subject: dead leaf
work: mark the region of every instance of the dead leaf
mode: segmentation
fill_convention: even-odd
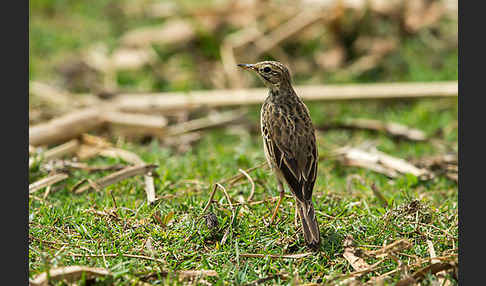
[[[348,235],[343,242],[344,250],[343,256],[357,272],[366,269],[368,269],[370,266],[363,258],[359,257],[361,250],[357,249],[355,246],[354,240],[352,236]]]

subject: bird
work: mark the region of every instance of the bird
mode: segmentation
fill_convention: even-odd
[[[314,186],[317,176],[318,156],[315,133],[308,108],[292,87],[291,76],[288,68],[282,63],[275,61],[262,61],[254,64],[237,64],[242,69],[255,72],[269,90],[261,108],[260,115],[261,130],[265,157],[277,180],[280,196],[271,218],[270,224],[273,224],[280,205],[285,195],[284,182],[288,187],[296,201],[296,212],[300,217],[305,241],[310,248],[317,249],[320,244],[320,235],[318,223],[316,219],[312,196]]]

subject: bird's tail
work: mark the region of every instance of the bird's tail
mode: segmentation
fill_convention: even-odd
[[[306,201],[301,201],[296,198],[297,207],[301,219],[304,236],[306,243],[312,248],[318,248],[320,241],[320,236],[318,224],[315,216],[313,204],[311,199]]]

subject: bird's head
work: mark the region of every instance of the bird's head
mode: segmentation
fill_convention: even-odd
[[[254,71],[262,80],[266,86],[273,90],[277,90],[283,85],[290,85],[290,73],[287,67],[279,62],[273,61],[263,61],[253,64],[238,64],[238,66],[244,69]]]

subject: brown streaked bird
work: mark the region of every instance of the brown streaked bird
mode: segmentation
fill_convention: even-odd
[[[265,156],[277,179],[280,197],[272,216],[270,223],[273,223],[278,210],[284,196],[284,190],[283,181],[287,184],[296,201],[296,209],[301,219],[305,241],[311,248],[317,248],[320,243],[320,235],[312,201],[312,193],[316,178],[318,157],[314,128],[307,108],[303,101],[295,92],[291,84],[291,77],[287,67],[276,61],[264,61],[253,64],[238,64],[239,67],[256,72],[269,89],[269,93],[264,102],[261,109],[261,128],[263,139]]]

